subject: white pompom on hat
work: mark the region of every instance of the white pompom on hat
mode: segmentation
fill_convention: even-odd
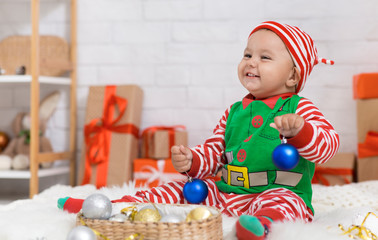
[[[260,24],[255,28],[252,31],[249,36],[249,37],[255,32],[261,29],[268,29],[272,31],[278,35],[282,40],[286,46],[289,51],[291,55],[295,65],[300,71],[300,80],[298,84],[296,89],[296,93],[300,92],[304,88],[307,78],[310,74],[314,66],[320,62],[326,64],[333,65],[334,61],[318,57],[317,50],[311,37],[306,33],[297,27],[272,21],[267,21]]]

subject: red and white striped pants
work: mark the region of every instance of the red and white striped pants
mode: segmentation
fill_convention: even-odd
[[[285,220],[291,220],[300,219],[306,222],[312,221],[313,217],[312,211],[308,208],[303,200],[296,193],[284,188],[271,189],[261,193],[253,194],[240,194],[220,192],[212,179],[208,179],[203,181],[205,181],[209,189],[208,197],[206,199],[201,205],[216,207],[223,213],[230,216],[239,216],[243,214],[248,215],[253,215],[262,210],[273,210],[282,214]],[[183,196],[183,187],[186,181],[181,181],[179,182],[170,182],[160,186],[144,191],[139,191],[133,196],[126,196],[123,198],[139,202],[146,202],[145,198],[155,203],[187,204],[188,203]]]

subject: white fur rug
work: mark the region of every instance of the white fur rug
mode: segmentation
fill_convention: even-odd
[[[111,199],[118,199],[127,194],[133,194],[137,190],[133,186],[132,182],[121,187],[107,188],[96,190],[94,186],[90,185],[74,187],[56,185],[35,196],[33,199],[19,200],[6,205],[0,205],[0,240],[64,240],[69,232],[75,225],[75,214],[69,214],[57,208],[57,199],[61,197],[70,196],[76,198],[84,198],[95,192],[103,193]],[[313,204],[316,212],[315,219],[312,223],[305,224],[301,222],[294,222],[274,223],[268,239],[275,240],[282,240],[303,239],[312,240],[325,239],[330,240],[351,239],[344,235],[341,235],[342,231],[338,227],[338,223],[347,228],[354,224],[359,225],[368,212],[373,212],[378,215],[378,181],[369,181],[371,182],[354,183],[349,185],[328,187],[317,185],[313,186],[314,193],[313,198]],[[234,228],[234,224],[237,218],[232,218],[223,216],[223,227],[224,239],[236,239]],[[371,215],[367,220],[364,226],[369,227],[372,232],[378,235],[378,219]]]

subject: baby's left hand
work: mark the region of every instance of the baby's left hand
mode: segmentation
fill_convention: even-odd
[[[280,134],[286,137],[293,137],[297,135],[303,127],[305,122],[305,120],[300,116],[296,114],[286,114],[284,115],[278,116],[274,118],[274,123],[271,123],[270,126],[276,129],[280,132]]]

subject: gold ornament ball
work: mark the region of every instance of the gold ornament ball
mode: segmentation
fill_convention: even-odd
[[[186,220],[187,222],[199,220],[203,220],[208,218],[212,216],[210,210],[205,207],[199,207],[190,211],[186,218]]]
[[[0,152],[4,150],[8,144],[9,143],[9,139],[8,135],[4,132],[1,132],[0,130]]]
[[[161,216],[163,216],[162,211],[161,212],[160,207],[156,206],[156,204],[152,204],[154,203],[150,204],[149,204],[141,208],[140,208],[139,212],[140,211],[144,209],[150,209],[157,210]]]
[[[150,209],[146,208],[141,210],[135,214],[134,221],[147,222],[156,222],[160,221],[161,217],[161,216],[158,211],[154,209]]]

